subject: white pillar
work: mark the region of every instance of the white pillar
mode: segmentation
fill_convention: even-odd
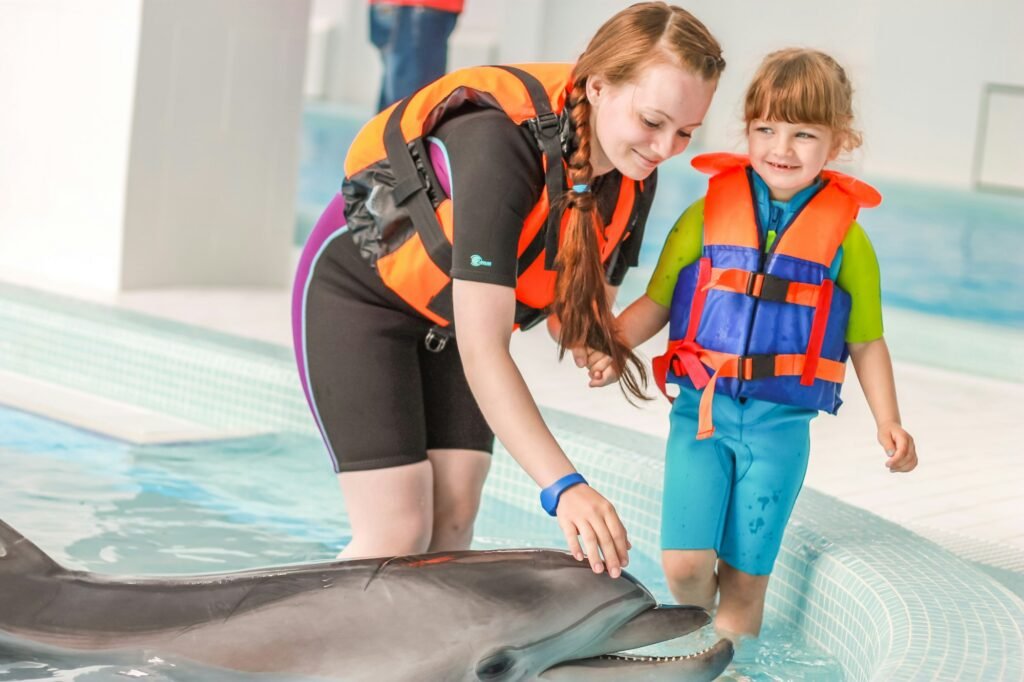
[[[84,3],[79,0],[7,0],[0,4],[0,267],[0,278],[56,289],[80,289],[98,293],[157,286],[230,285],[279,285],[287,282],[295,211],[302,81],[310,0],[109,0]]]

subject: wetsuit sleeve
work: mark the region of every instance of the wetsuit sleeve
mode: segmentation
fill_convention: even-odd
[[[836,280],[836,284],[851,295],[852,303],[846,337],[847,343],[860,343],[875,340],[883,336],[881,300],[880,273],[876,254],[866,233],[858,223],[853,222],[842,244],[843,253],[839,271]]]
[[[680,217],[668,234],[658,261],[647,288],[647,296],[664,307],[670,307],[679,272],[684,268],[700,258],[703,240],[703,218],[704,198],[689,207]]]
[[[481,109],[462,113],[441,124],[433,134],[444,146],[448,159],[452,184],[453,233],[453,263],[451,273],[453,278],[491,283],[512,287],[516,285],[518,242],[527,216],[539,199],[544,182],[540,151],[524,131],[499,110]]]
[[[607,282],[613,286],[620,286],[628,269],[638,265],[646,222],[650,207],[653,202],[657,185],[657,169],[644,181],[641,195],[637,200],[640,206],[646,207],[644,214],[634,227],[623,243],[608,271]]]

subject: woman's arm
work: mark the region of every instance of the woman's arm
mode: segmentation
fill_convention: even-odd
[[[849,344],[850,355],[860,383],[877,426],[879,442],[889,457],[886,466],[893,472],[909,472],[917,466],[916,446],[912,437],[902,428],[890,355],[883,337],[868,342]]]
[[[514,289],[505,286],[455,279],[453,285],[455,324],[460,355],[470,387],[488,423],[513,457],[540,487],[546,487],[575,470],[547,427],[531,394],[509,351],[515,308]],[[595,572],[603,571],[602,554],[610,576],[617,577],[628,562],[629,540],[613,506],[594,489],[586,485],[575,485],[562,493],[557,510],[557,517],[572,552],[578,560],[583,557],[578,535]]]

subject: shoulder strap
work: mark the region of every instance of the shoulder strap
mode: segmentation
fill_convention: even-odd
[[[530,97],[537,116],[527,122],[544,156],[545,182],[548,196],[549,212],[545,228],[545,269],[554,270],[559,243],[561,211],[556,208],[559,204],[558,200],[566,191],[566,179],[562,157],[560,129],[560,117],[553,112],[546,90],[535,77],[523,70],[512,66],[499,66],[521,80]]]

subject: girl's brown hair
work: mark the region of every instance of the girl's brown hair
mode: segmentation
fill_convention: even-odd
[[[831,130],[839,149],[848,153],[862,144],[862,135],[853,128],[853,89],[844,69],[830,56],[817,50],[800,48],[788,48],[768,54],[763,60],[746,93],[744,111],[745,122],[748,127],[754,119],[783,121],[789,123],[806,123],[824,126]]]
[[[616,14],[599,29],[574,67],[569,101],[578,144],[568,163],[571,185],[590,185],[594,175],[590,160],[592,133],[590,124],[591,106],[585,94],[588,77],[600,75],[610,84],[616,85],[633,81],[644,67],[659,60],[675,64],[696,74],[707,81],[716,80],[725,66],[719,44],[702,23],[684,9],[661,2],[642,2],[634,5]],[[561,320],[559,343],[561,354],[568,348],[586,347],[607,353],[625,391],[640,399],[646,399],[647,374],[643,364],[617,333],[613,314],[604,289],[605,280],[597,239],[597,230],[604,230],[592,191],[567,192],[565,207],[569,217],[558,256],[559,269],[553,311]]]

